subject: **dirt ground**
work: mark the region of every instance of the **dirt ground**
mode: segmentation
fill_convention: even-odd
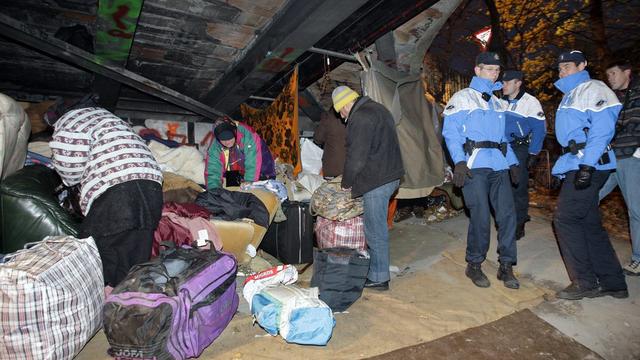
[[[627,208],[622,195],[618,188],[617,188],[601,201],[600,207],[603,221],[603,225],[611,237],[624,240],[629,240],[629,221]],[[536,208],[542,210],[538,213],[550,220],[556,207],[559,190],[548,190],[543,187],[537,187],[530,191],[530,204],[531,208]]]
[[[503,359],[517,356],[522,359],[577,359],[590,360],[601,359],[601,357],[584,346],[561,332],[537,316],[529,310],[526,309],[504,317],[498,320],[478,327],[472,328],[431,341],[370,358],[372,360],[414,360],[431,359],[464,360],[468,359],[483,360]]]
[[[497,269],[496,241],[494,231],[488,259],[482,266],[492,283],[489,289],[476,288],[464,275],[464,251],[468,219],[463,215],[436,222],[427,222],[425,218],[411,218],[395,224],[391,232],[391,263],[394,270],[390,291],[382,292],[366,289],[361,298],[347,312],[335,314],[336,322],[332,338],[326,347],[290,345],[280,337],[272,337],[251,320],[246,302],[241,298],[240,310],[219,338],[202,353],[200,359],[359,359],[383,354],[402,348],[423,343],[497,320],[521,310],[528,309],[566,335],[606,359],[640,359],[640,303],[640,278],[628,278],[630,298],[621,300],[609,298],[587,299],[574,302],[554,299],[553,293],[568,284],[568,279],[549,221],[549,214],[547,208],[532,208],[532,222],[527,223],[527,236],[518,242],[519,263],[515,270],[522,284],[521,290],[508,290],[495,277]],[[108,359],[106,352],[108,345],[103,332],[98,332],[76,359]],[[627,259],[630,251],[628,242],[612,237],[621,260]],[[300,284],[307,287],[311,269],[307,269],[301,276]],[[266,260],[255,260],[258,267],[268,266]],[[524,358],[513,353],[513,359]],[[551,203],[548,197],[543,203]]]

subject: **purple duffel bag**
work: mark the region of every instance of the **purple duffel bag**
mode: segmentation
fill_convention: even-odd
[[[135,266],[122,283],[117,286],[107,298],[104,307],[104,330],[110,345],[109,354],[120,359],[134,358],[139,359],[184,359],[197,356],[218,337],[232,319],[238,307],[238,297],[235,286],[237,264],[235,258],[231,255],[213,250],[206,251],[185,247],[164,250],[161,255],[146,263]]]

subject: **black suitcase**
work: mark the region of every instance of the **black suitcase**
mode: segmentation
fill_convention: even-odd
[[[268,229],[259,247],[286,264],[313,263],[313,219],[309,209],[309,203],[291,201],[285,201],[282,205],[283,210],[288,220],[279,223],[273,222]]]

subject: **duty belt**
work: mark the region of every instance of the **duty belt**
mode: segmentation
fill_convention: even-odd
[[[502,153],[505,157],[507,153],[507,143],[505,142],[501,143],[489,141],[474,141],[467,138],[467,139],[463,145],[463,149],[466,154],[471,155],[474,149],[479,148],[492,148],[499,149]]]
[[[576,143],[575,140],[570,140],[567,147],[562,148],[562,155],[569,153],[573,155],[577,155],[579,151],[585,148],[587,142],[580,143]],[[609,144],[605,149],[604,153],[602,155],[598,160],[598,164],[603,165],[610,163],[610,158],[608,152],[612,148]]]
[[[574,155],[577,155],[579,151],[580,150],[584,149],[586,145],[586,142],[578,143],[577,144],[575,140],[570,140],[568,144],[568,146],[562,148],[562,154],[570,153]]]

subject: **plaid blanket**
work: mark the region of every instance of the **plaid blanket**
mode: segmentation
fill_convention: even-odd
[[[92,238],[76,239],[70,236],[48,237],[29,248],[6,256],[6,262],[0,265],[0,347],[0,359],[72,359],[101,326],[102,320],[103,290],[104,284],[101,263],[97,248]]]

